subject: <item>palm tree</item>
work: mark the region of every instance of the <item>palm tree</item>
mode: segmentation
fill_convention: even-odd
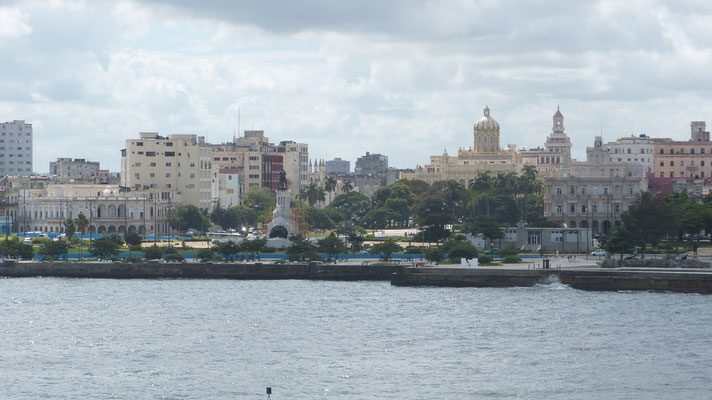
[[[64,229],[65,231],[67,243],[67,250],[65,253],[65,261],[67,261],[67,257],[72,238],[75,232],[76,232],[76,228],[74,220],[70,218],[68,218],[64,223],[65,227]]]
[[[488,193],[493,187],[493,180],[491,176],[489,170],[481,173],[476,176],[475,180],[470,183],[469,188],[471,190],[474,192],[483,192],[486,202],[486,215],[489,216],[490,214],[490,201]]]
[[[334,200],[333,199],[330,194],[336,191],[337,182],[336,178],[332,176],[327,176],[324,183],[324,188],[330,195],[330,201]]]
[[[443,189],[444,194],[446,199],[452,206],[452,218],[453,230],[455,225],[455,208],[464,197],[464,188],[457,182],[453,180],[446,181],[446,185]]]
[[[352,180],[345,180],[342,184],[342,191],[346,194],[353,190],[353,185],[351,181]]]
[[[534,181],[536,180],[536,176],[538,172],[535,166],[533,165],[526,165],[522,167],[521,176],[521,177],[533,182]]]
[[[88,220],[84,215],[83,213],[79,213],[79,214],[74,222],[75,225],[77,229],[81,233],[82,237],[80,239],[80,261],[82,257],[82,251],[83,237],[89,225],[89,221]]]

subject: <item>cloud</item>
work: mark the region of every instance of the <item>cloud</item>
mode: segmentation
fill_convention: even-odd
[[[141,131],[202,134],[211,142],[228,141],[238,128],[237,111],[239,106],[241,129],[264,129],[271,141],[292,140],[309,143],[312,157],[355,159],[367,151],[387,154],[392,165],[409,168],[427,163],[430,156],[472,145],[472,127],[487,103],[502,127],[502,144],[516,143],[525,148],[543,145],[557,104],[561,105],[577,158],[602,129],[606,140],[639,132],[682,139],[688,136],[690,120],[703,120],[711,114],[712,81],[706,76],[712,68],[712,6],[688,0],[672,7],[661,1],[622,2],[413,0],[379,1],[189,1],[51,1],[7,2],[0,9],[0,17],[7,22],[0,29],[0,94],[0,120],[24,119],[35,122],[35,171],[47,171],[49,161],[57,157],[78,157],[101,161],[103,167],[119,170],[119,150]]]

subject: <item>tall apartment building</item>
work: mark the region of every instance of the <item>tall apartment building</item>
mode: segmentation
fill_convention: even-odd
[[[341,158],[334,158],[333,160],[329,160],[325,161],[326,175],[346,175],[350,174],[350,161],[346,160],[342,160]]]
[[[193,205],[202,209],[211,209],[212,204],[211,189],[211,149],[205,142],[204,137],[187,134],[170,135],[163,137],[154,132],[140,134],[140,139],[130,139],[126,141],[126,148],[122,150],[122,162],[121,185],[125,190],[138,191],[145,191],[160,194],[160,201],[179,202]]]
[[[57,161],[51,161],[49,167],[50,175],[54,176],[61,181],[67,181],[72,180],[76,182],[83,181],[93,182],[98,181],[98,177],[100,169],[100,162],[95,162],[87,161],[84,159],[58,158]]]
[[[366,152],[365,156],[359,157],[355,164],[355,175],[360,176],[364,176],[384,174],[388,171],[388,157],[380,154],[371,154]]]
[[[22,120],[15,120],[11,122],[0,123],[0,176],[4,176],[8,175],[15,176],[28,176],[32,174],[33,166],[33,134],[32,125],[26,123]]]

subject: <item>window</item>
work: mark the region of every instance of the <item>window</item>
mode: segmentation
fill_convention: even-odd
[[[164,155],[168,157],[173,157],[175,156],[175,152],[165,152]]]
[[[680,166],[683,167],[685,166],[685,164],[684,160],[681,160],[680,162]]]
[[[704,154],[705,153],[705,149],[703,148],[700,149],[700,154]]]
[[[575,188],[574,186],[570,186],[570,195],[575,195]]]
[[[673,178],[671,177],[674,177],[674,172],[672,171],[670,171],[669,176],[669,177]]]
[[[664,172],[661,171],[659,175],[661,176],[659,177],[664,177]]]
[[[586,195],[587,191],[587,187],[586,186],[582,186],[581,189],[581,193],[582,195]]]
[[[156,167],[156,163],[154,162],[152,162],[148,165],[150,165],[150,167]]]
[[[155,177],[155,173],[151,173],[148,175],[152,178]]]
[[[674,161],[670,161],[669,165],[672,166],[674,166]]]
[[[558,230],[555,230],[551,231],[551,241],[554,242],[562,242],[563,236],[562,231]]]
[[[620,205],[619,203],[615,203],[614,206],[614,212],[616,213],[620,213]]]
[[[135,177],[136,179],[140,179],[140,174],[139,173],[135,173]]]
[[[690,150],[690,154],[695,154],[695,149],[693,148],[691,149]]]
[[[609,193],[609,188],[608,186],[604,186],[603,194],[606,195],[610,194]]]
[[[143,142],[136,142],[136,146],[143,146]]]
[[[166,173],[165,177],[166,175],[166,178],[169,178],[171,176],[170,173]]]
[[[634,190],[632,185],[629,185],[628,188],[628,194],[631,195],[633,194],[633,190]]]
[[[705,161],[703,160],[700,161],[700,166],[705,166]]]
[[[571,203],[570,206],[570,213],[575,213],[576,211],[576,205],[575,203]]]
[[[660,166],[663,167],[664,165],[664,161],[660,161]]]
[[[165,145],[169,147],[172,147],[173,145],[173,143],[171,142],[166,142]]]
[[[664,154],[664,149],[661,148],[659,152],[660,154]]]
[[[592,205],[591,209],[592,213],[597,213],[598,211],[598,204],[592,204]]]
[[[171,167],[172,165],[172,163],[168,162],[165,163],[166,167]]]
[[[195,178],[195,174],[193,173],[191,173],[190,176],[191,179]]]
[[[557,195],[561,195],[562,193],[562,187],[560,186],[559,185],[556,189],[556,193]]]
[[[558,213],[562,213],[563,211],[563,207],[561,203],[557,203],[556,208],[556,212]]]
[[[587,206],[586,204],[582,204],[581,207],[581,211],[582,213],[586,213],[587,211]]]
[[[598,188],[599,190],[598,186],[592,186],[592,194],[594,195],[598,195]]]
[[[540,231],[536,230],[537,231],[528,231],[527,234],[527,243],[530,245],[536,245],[540,244],[541,240]]]
[[[151,157],[155,157],[156,153],[153,151],[147,151],[146,154],[146,156]]]

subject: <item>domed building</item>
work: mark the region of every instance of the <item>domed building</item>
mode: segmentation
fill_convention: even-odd
[[[487,105],[483,111],[483,116],[475,122],[473,127],[474,137],[473,147],[459,148],[457,156],[449,156],[446,150],[440,155],[430,157],[430,163],[424,166],[418,166],[413,174],[401,174],[401,178],[418,179],[431,183],[444,180],[454,180],[463,185],[468,185],[480,173],[489,171],[493,174],[514,172],[518,173],[521,168],[517,151],[515,145],[510,145],[505,149],[500,148],[500,125],[490,114],[490,110]]]
[[[487,105],[484,109],[484,116],[474,123],[474,145],[473,149],[475,153],[496,153],[500,151],[499,143],[500,141],[500,128],[498,122],[490,116],[490,110]]]

